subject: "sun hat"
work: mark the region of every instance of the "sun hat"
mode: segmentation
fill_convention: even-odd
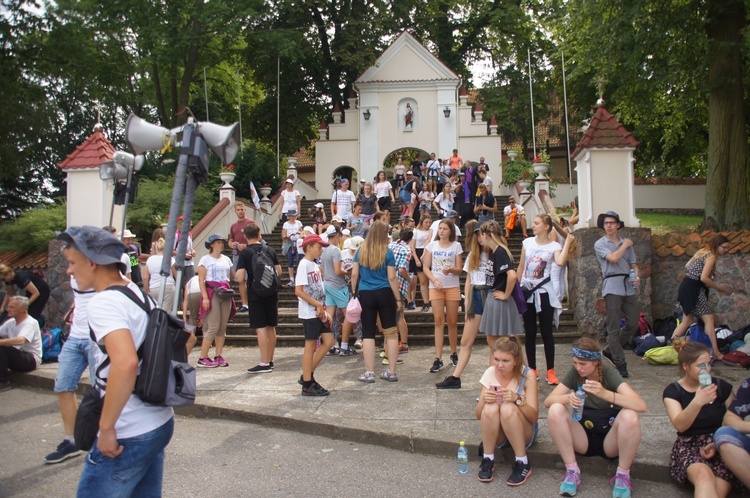
[[[624,222],[621,221],[619,216],[616,212],[612,211],[608,211],[598,215],[597,225],[600,229],[604,229],[604,222],[606,217],[614,218],[619,225],[618,228],[619,230],[625,226]]]
[[[125,251],[125,248],[122,242],[106,230],[92,226],[85,226],[79,227],[73,226],[58,235],[57,239],[66,243],[66,246],[73,247],[80,251],[84,256],[94,263],[100,265],[117,264],[121,273],[126,273],[128,268],[126,264],[122,262],[121,258]]]
[[[207,249],[211,249],[211,244],[218,240],[223,240],[226,244],[227,240],[226,239],[223,235],[216,233],[209,236],[207,241],[204,244]]]

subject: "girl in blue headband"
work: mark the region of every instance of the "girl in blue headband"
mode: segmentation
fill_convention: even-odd
[[[581,485],[581,474],[576,459],[576,454],[587,456],[597,455],[609,459],[619,458],[617,472],[612,481],[614,485],[613,498],[627,498],[631,497],[630,468],[634,460],[641,438],[641,429],[637,413],[647,411],[646,402],[625,382],[611,362],[602,360],[601,346],[591,338],[581,338],[572,345],[573,366],[545,400],[545,406],[549,409],[548,416],[549,431],[566,467],[566,475],[560,487],[560,495],[574,497]],[[572,420],[571,409],[580,408],[581,402],[575,394],[579,387],[583,388],[586,396],[583,406],[583,415],[580,421]]]

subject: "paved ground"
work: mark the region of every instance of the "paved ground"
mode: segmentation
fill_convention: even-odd
[[[482,344],[476,351],[463,377],[465,386],[461,390],[437,391],[433,384],[452,372],[452,366],[437,374],[427,373],[434,357],[433,348],[421,347],[404,356],[405,364],[398,366],[399,382],[393,383],[378,380],[375,384],[362,384],[356,379],[364,369],[361,355],[354,357],[327,357],[316,372],[316,379],[333,393],[325,398],[302,397],[297,383],[300,373],[301,348],[280,348],[276,353],[274,373],[250,376],[244,370],[257,364],[259,357],[257,348],[228,348],[223,356],[231,363],[229,368],[201,369],[198,373],[199,398],[195,407],[179,412],[189,416],[252,422],[277,429],[287,429],[337,440],[374,444],[388,448],[442,457],[454,455],[459,440],[466,440],[473,459],[480,436],[480,427],[474,416],[475,399],[478,393],[478,380],[488,364],[488,348]],[[676,435],[661,403],[661,393],[667,384],[677,379],[677,366],[652,366],[630,354],[628,358],[631,374],[630,383],[647,401],[649,411],[640,418],[644,436],[632,472],[638,481],[668,482],[668,457]],[[546,429],[546,409],[540,409],[540,437],[529,453],[536,467],[561,470],[562,465]],[[53,364],[43,366],[32,374],[14,376],[15,383],[51,389],[57,366]],[[615,464],[598,458],[580,459],[584,472],[609,478],[614,472]],[[718,366],[715,373],[735,385],[747,375],[747,371]],[[556,360],[558,374],[562,376],[571,365],[568,345],[559,345]],[[552,389],[542,381],[540,387],[540,399],[544,398]],[[499,459],[509,459],[513,456],[507,450],[498,454]],[[539,361],[544,362],[541,347],[537,353]],[[378,373],[386,368],[378,364]]]
[[[504,483],[510,470],[507,466],[498,466],[493,483],[481,483],[477,480],[478,462],[471,462],[469,474],[459,475],[453,455],[442,457],[419,455],[378,446],[325,438],[233,421],[177,416],[174,439],[168,447],[164,484],[164,497],[211,496],[280,496],[291,497],[346,496],[378,497],[461,496],[495,496],[502,493],[511,493],[518,498],[556,496],[562,474],[559,470],[534,467],[529,481],[521,487],[510,490]],[[0,497],[22,497],[74,496],[84,457],[80,457],[55,465],[44,465],[41,458],[59,442],[61,425],[55,396],[48,391],[24,387],[2,394],[0,406],[0,434],[3,449],[13,447],[13,458],[4,458],[0,468]],[[691,493],[672,484],[640,481],[634,490],[637,495],[665,498],[686,497]],[[611,487],[607,477],[584,474],[584,487],[578,496],[583,498],[611,496]]]

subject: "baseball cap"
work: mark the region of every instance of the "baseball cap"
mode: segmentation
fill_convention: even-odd
[[[338,228],[332,225],[328,227],[326,231],[326,235],[331,236],[336,234],[340,232]]]
[[[450,210],[446,212],[445,217],[448,218],[456,218],[457,216],[457,214],[455,210]]]
[[[350,239],[347,240],[347,242],[350,242],[350,248],[354,250],[358,250],[361,246],[365,239],[360,236],[355,236]]]
[[[73,226],[58,235],[56,239],[62,241],[69,247],[73,247],[80,251],[84,256],[94,263],[99,265],[118,264],[118,268],[121,273],[126,273],[128,268],[126,264],[122,262],[121,258],[125,251],[125,248],[121,241],[107,231],[101,228],[90,226],[83,226],[79,227]]]
[[[316,208],[323,209],[324,207],[323,203],[316,203],[315,206]]]
[[[330,244],[327,242],[323,241],[323,240],[320,236],[316,234],[312,234],[305,237],[302,243],[303,248],[310,244],[315,243],[319,243],[324,247],[328,247]]]
[[[287,212],[287,216],[297,216],[298,214],[296,210],[290,210]]]
[[[336,222],[343,223],[343,219],[340,215],[336,215],[332,217],[332,222]]]
[[[347,236],[351,236],[351,232],[350,230],[345,228],[345,229],[342,230],[342,234]]]
[[[286,179],[285,182],[286,183],[292,184],[292,185],[294,184],[294,180],[290,179]]]
[[[413,172],[412,171],[408,171],[407,170],[406,175],[413,175]]]
[[[306,226],[302,228],[302,233],[308,232],[312,234],[313,233],[315,233],[314,229],[310,226]]]
[[[222,235],[217,233],[209,236],[207,241],[204,244],[207,249],[211,249],[211,244],[216,241],[219,240],[223,240],[226,244],[226,238]]]
[[[348,184],[349,182],[349,180],[345,178],[341,180],[341,182],[342,186],[344,184]]]

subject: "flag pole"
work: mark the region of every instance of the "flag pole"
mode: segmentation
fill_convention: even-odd
[[[572,169],[570,151],[569,122],[567,101],[566,78],[564,52],[561,51],[563,84],[564,104],[564,108],[566,131],[566,154],[568,166],[569,178],[569,186],[572,194],[573,187],[572,182]]]
[[[532,84],[531,61],[530,52],[530,48],[527,48],[528,60],[529,83],[530,95],[531,120],[532,128],[532,133],[533,153],[534,159],[537,155],[536,150],[535,127],[534,112],[533,89]]]

